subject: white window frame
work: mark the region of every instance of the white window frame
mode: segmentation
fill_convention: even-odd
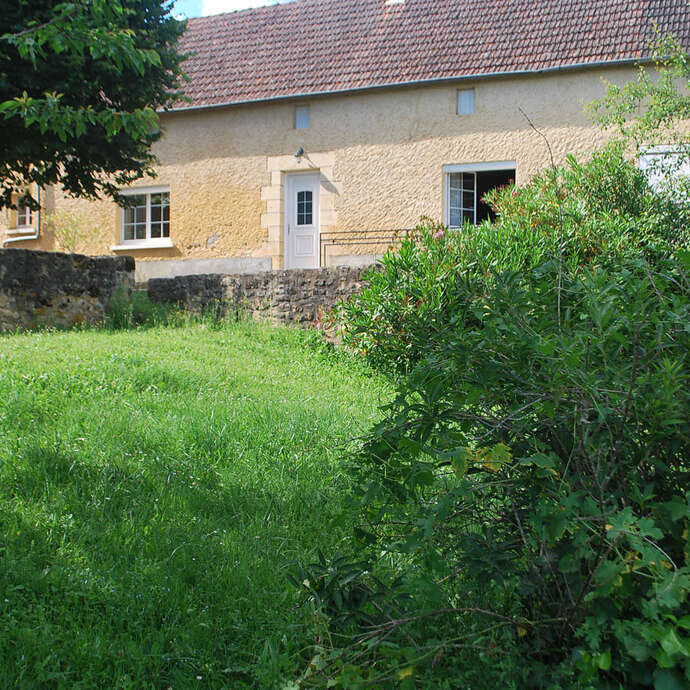
[[[21,206],[17,208],[17,218],[16,229],[33,229],[34,216],[33,212],[30,207],[26,206]],[[26,218],[26,222],[20,222],[20,214]]]
[[[6,234],[11,235],[24,235],[29,231],[34,232],[40,221],[40,211],[34,211],[26,206],[16,208],[15,226],[6,230]],[[24,223],[20,225],[19,214],[22,209],[28,212],[29,220],[28,224]],[[35,191],[38,199],[40,196],[40,191],[37,185],[35,187]]]
[[[120,196],[146,196],[146,239],[125,239],[125,207],[120,207],[120,229],[119,234],[121,244],[113,246],[110,249],[114,251],[120,250],[156,248],[169,248],[174,246],[170,237],[164,238],[151,238],[151,195],[165,193],[170,194],[170,188],[167,186],[159,186],[157,187],[135,188],[119,191]],[[172,222],[170,226],[172,229]]]
[[[664,145],[659,145],[646,148],[640,151],[638,163],[640,169],[645,175],[652,189],[656,192],[660,191],[661,184],[664,179],[664,175],[660,173],[659,168],[663,168],[663,163],[664,159],[669,159],[669,163],[671,167],[675,166],[674,175],[683,176],[690,176],[690,152],[682,150],[682,146]],[[686,158],[681,164],[679,159],[682,154]]]
[[[451,164],[443,166],[443,214],[444,224],[450,228],[456,228],[460,226],[450,226],[450,173],[473,173],[475,181],[474,188],[474,201],[473,224],[476,224],[477,214],[477,182],[476,177],[477,173],[504,170],[517,170],[515,161],[497,161],[495,162],[469,163],[463,164]]]
[[[451,173],[462,173],[465,175],[474,175],[473,196],[472,223],[476,225],[477,207],[477,196],[476,192],[477,180],[477,175],[476,171],[452,171],[445,174],[446,180],[445,191],[446,205],[445,223],[448,227],[455,228],[461,227],[457,225],[450,226],[450,220],[451,212],[450,203],[451,191],[450,187],[451,177]],[[469,209],[461,205],[461,213]]]

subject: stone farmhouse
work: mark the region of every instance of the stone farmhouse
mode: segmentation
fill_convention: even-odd
[[[547,136],[558,161],[568,153],[583,155],[604,143],[605,136],[582,109],[605,91],[604,79],[619,84],[634,78],[637,64],[649,60],[651,42],[658,33],[676,35],[685,46],[690,45],[690,10],[688,0],[295,0],[289,3],[190,20],[180,50],[192,53],[185,65],[189,101],[160,116],[165,133],[155,150],[160,162],[157,179],[145,179],[123,193],[134,198],[126,209],[110,201],[89,202],[63,198],[58,189],[41,190],[42,213],[34,214],[23,208],[0,217],[0,244],[10,247],[55,249],[54,227],[66,223],[82,229],[77,250],[88,254],[133,255],[138,263],[138,279],[193,273],[222,273],[351,264],[369,260],[395,229],[414,227],[424,215],[453,226],[481,221],[490,211],[481,200],[487,189],[512,182],[521,184],[549,163],[548,150],[523,113]]]

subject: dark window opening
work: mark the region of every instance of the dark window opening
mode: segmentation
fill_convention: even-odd
[[[484,202],[483,198],[487,192],[498,187],[509,185],[514,183],[515,177],[515,169],[511,170],[502,170],[482,172],[477,172],[477,210],[476,225],[487,219],[494,221],[496,215],[489,205]]]

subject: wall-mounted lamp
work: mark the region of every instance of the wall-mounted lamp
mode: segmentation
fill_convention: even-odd
[[[301,160],[305,153],[304,149],[301,145],[294,155],[297,160],[298,163],[301,163]]]

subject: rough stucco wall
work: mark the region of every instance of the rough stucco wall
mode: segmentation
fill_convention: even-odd
[[[409,118],[397,124],[395,120],[398,109],[393,101],[371,114],[373,127],[382,133],[387,129],[396,133],[373,143],[363,142],[345,155],[337,155],[334,175],[337,181],[347,181],[347,192],[339,195],[336,208],[339,229],[414,227],[422,216],[443,219],[444,165],[498,161],[516,161],[516,184],[525,184],[533,174],[549,164],[548,151],[542,138],[532,128],[518,110],[523,109],[534,123],[548,138],[557,161],[562,161],[567,153],[585,154],[600,146],[607,138],[599,129],[589,123],[583,111],[584,105],[605,93],[598,73],[566,73],[547,77],[492,81],[463,84],[463,88],[475,88],[475,115],[456,116],[455,89],[429,88],[416,90]],[[607,72],[607,78],[622,82],[629,73],[626,69]],[[372,197],[371,188],[386,190],[375,203],[360,203]],[[364,103],[358,108],[353,103],[353,111],[363,111]],[[389,153],[395,140],[395,156]],[[361,123],[350,123],[355,128]]]
[[[82,323],[97,323],[103,320],[114,293],[120,289],[130,293],[134,284],[134,262],[131,257],[88,257],[83,255],[9,249],[0,250],[0,332],[42,326],[67,327]]]
[[[628,67],[412,88],[401,88],[309,100],[312,126],[307,130],[294,130],[294,102],[276,103],[166,114],[161,117],[166,134],[155,150],[161,162],[158,178],[135,186],[170,186],[172,249],[131,249],[137,260],[258,256],[272,256],[274,268],[282,266],[282,225],[284,173],[317,169],[321,170],[321,226],[330,230],[376,229],[387,230],[414,226],[423,214],[441,220],[443,215],[443,164],[515,160],[517,184],[525,183],[534,172],[548,165],[548,153],[543,141],[518,111],[521,107],[549,139],[558,162],[568,153],[585,154],[603,143],[605,135],[587,120],[582,106],[606,92],[601,77],[620,83],[633,77],[634,71]],[[66,210],[89,220],[93,237],[80,243],[77,250],[89,253],[109,253],[112,245],[120,244],[119,211],[111,201],[89,202],[67,199],[49,191],[45,196],[47,211]],[[476,112],[472,116],[456,115],[457,88],[476,88]],[[298,163],[292,154],[302,145],[308,154]],[[41,248],[55,247],[48,232],[41,240]],[[355,254],[356,248],[333,249],[331,253]]]

